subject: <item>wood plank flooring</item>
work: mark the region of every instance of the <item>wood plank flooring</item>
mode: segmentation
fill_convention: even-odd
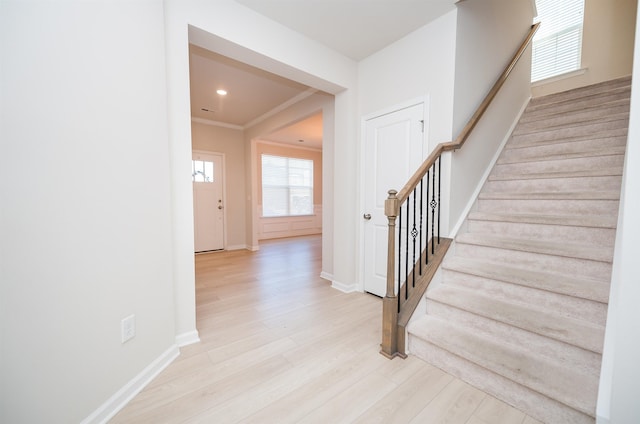
[[[319,235],[262,242],[258,252],[241,251],[219,252],[196,255],[196,282],[197,324],[202,342],[183,348],[179,357],[109,422],[116,423],[391,423],[534,424],[539,423],[519,411],[416,358],[388,360],[379,354],[382,302],[375,296],[359,293],[345,294],[331,288],[329,282],[319,277],[321,244]]]

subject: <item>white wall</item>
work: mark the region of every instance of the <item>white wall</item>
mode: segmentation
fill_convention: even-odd
[[[534,84],[532,91],[534,97],[550,94],[630,75],[632,70],[636,16],[637,0],[585,0],[582,53],[582,68],[587,69],[584,73],[563,79],[544,81]]]
[[[1,1],[0,6],[0,92],[0,261],[0,423],[79,423],[141,371],[175,345],[172,275],[172,252],[164,42],[162,2],[37,2]],[[136,338],[122,345],[120,339],[120,320],[131,313],[136,314]]]
[[[247,248],[246,239],[246,221],[245,216],[249,212],[246,207],[246,186],[245,181],[247,173],[245,166],[245,144],[242,130],[211,125],[199,122],[192,122],[192,146],[193,150],[223,153],[225,158],[225,195],[226,221],[225,225],[226,235],[226,249],[238,249]]]
[[[640,317],[638,311],[640,300],[640,269],[637,259],[640,255],[640,179],[640,92],[640,88],[634,84],[632,91],[629,132],[627,146],[613,266],[610,296],[597,409],[597,423],[630,424],[640,422],[640,404],[637,397],[640,392],[640,367],[637,362],[640,357]],[[640,32],[636,31],[635,53],[633,79],[637,81],[640,77]]]
[[[424,26],[384,49],[362,60],[358,65],[358,85],[359,95],[358,104],[361,116],[367,116],[419,97],[429,97],[431,103],[426,107],[430,110],[429,123],[429,144],[431,148],[441,142],[450,141],[452,124],[456,14],[454,10]]]
[[[453,137],[457,137],[511,59],[530,29],[533,15],[531,4],[529,0],[468,0],[458,3],[453,121]],[[464,214],[486,171],[520,112],[530,97],[530,47],[478,125],[471,134],[464,147],[451,155],[450,206],[450,225],[455,225]]]

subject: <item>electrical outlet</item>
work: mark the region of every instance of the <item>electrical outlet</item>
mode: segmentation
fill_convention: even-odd
[[[131,339],[135,336],[135,315],[133,314],[126,317],[121,321],[121,342],[124,343]]]

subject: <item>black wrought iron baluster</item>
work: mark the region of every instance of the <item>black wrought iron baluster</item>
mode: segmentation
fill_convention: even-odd
[[[412,247],[412,260],[411,265],[412,263],[411,269],[413,270],[412,275],[412,287],[415,287],[415,281],[416,275],[415,270],[416,242],[416,238],[418,234],[418,231],[416,227],[416,220],[417,216],[416,211],[417,187],[413,191],[413,212],[412,227],[411,234],[413,239],[412,242],[413,246]]]
[[[397,304],[398,302],[397,308],[399,313],[401,309],[401,273],[402,265],[401,261],[402,233],[402,206],[400,206],[398,213],[398,256],[397,267],[398,271],[397,286]]]
[[[432,225],[431,232],[432,238],[431,249],[431,253],[434,254],[435,252],[435,208],[437,204],[435,200],[435,185],[436,175],[435,162],[432,166],[433,171],[432,186],[432,199],[430,204],[432,211]]]
[[[420,211],[419,234],[419,272],[422,276],[422,268],[423,266],[421,258],[422,251],[423,229],[423,177],[420,181]]]
[[[425,257],[425,264],[426,266],[429,262],[428,241],[429,243],[429,216],[428,211],[427,209],[426,218],[426,228],[427,232],[426,236]],[[427,190],[426,197],[426,198],[428,202],[430,190],[430,170],[427,170],[426,177],[427,178],[426,185]]]
[[[441,202],[441,196],[440,198],[441,192],[441,156],[439,156],[438,159],[438,228],[438,244],[440,244],[440,222],[441,210],[440,206]]]
[[[408,261],[409,255],[409,236],[410,212],[409,208],[410,204],[410,194],[406,201],[406,232],[405,241],[406,245],[405,252],[405,300],[408,298],[408,283],[409,265],[408,267],[409,259]]]

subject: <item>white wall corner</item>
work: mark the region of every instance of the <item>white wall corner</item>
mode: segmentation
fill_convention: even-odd
[[[538,16],[537,7],[535,0],[530,0],[530,1],[532,8],[533,17],[536,18]]]
[[[357,292],[358,290],[357,284],[353,283],[351,284],[347,284],[343,283],[333,280],[332,283],[331,287],[345,293],[350,293]]]
[[[188,332],[180,334],[176,336],[176,344],[178,347],[182,347],[200,342],[199,335],[197,330],[193,330]]]
[[[506,144],[509,140],[512,134],[520,120],[525,110],[531,99],[529,96],[523,103],[519,111],[492,159],[475,189],[463,211],[459,219],[451,230],[448,236],[450,238],[455,238],[458,232],[462,227],[468,215],[472,209],[481,190],[489,176],[495,165]]]
[[[146,367],[136,376],[126,384],[90,415],[83,420],[80,424],[101,424],[106,423],[122,409],[158,375],[180,355],[178,345],[173,345]]]

